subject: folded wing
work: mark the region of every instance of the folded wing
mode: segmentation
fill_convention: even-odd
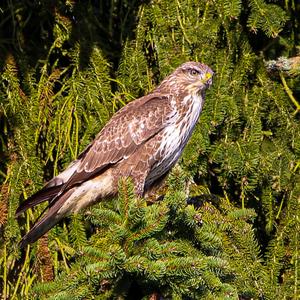
[[[49,201],[49,209],[44,217],[36,222],[32,229],[23,239],[23,244],[36,240],[38,235],[34,234],[35,230],[44,233],[57,223],[56,216],[59,209],[68,198],[70,193],[68,193],[71,189],[93,178],[111,166],[120,163],[131,155],[144,143],[161,131],[170,121],[174,113],[168,97],[153,93],[130,103],[113,116],[106,126],[102,129],[95,139],[77,159],[63,172],[49,181],[47,185],[41,190],[32,196],[17,209],[16,215],[19,215],[28,209],[44,201]]]

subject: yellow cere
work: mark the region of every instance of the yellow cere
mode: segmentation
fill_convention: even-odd
[[[201,81],[202,83],[206,83],[212,76],[212,74],[210,73],[206,73],[204,77]]]
[[[205,76],[205,80],[209,80],[212,76],[211,73],[206,73]]]

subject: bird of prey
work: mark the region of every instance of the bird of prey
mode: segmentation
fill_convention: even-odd
[[[122,177],[131,177],[134,185],[136,195],[142,197],[160,184],[177,161],[189,139],[200,115],[205,100],[205,91],[212,83],[213,72],[207,65],[197,62],[186,62],[176,69],[172,74],[165,78],[157,88],[147,95],[133,101],[126,105],[116,113],[98,134],[93,142],[61,173],[52,179],[39,191],[21,204],[16,212],[16,216],[44,201],[49,201],[48,210],[22,239],[20,244],[22,248],[28,244],[34,242],[67,215],[77,212],[101,200],[113,197],[118,191],[118,180]]]

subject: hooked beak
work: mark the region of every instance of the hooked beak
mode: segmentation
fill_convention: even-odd
[[[207,70],[203,77],[194,82],[187,87],[190,93],[198,93],[203,91],[211,86],[212,84],[213,71],[209,69],[210,70]]]
[[[209,72],[207,72],[202,80],[202,83],[206,85],[208,88],[212,85],[212,81],[213,73]]]

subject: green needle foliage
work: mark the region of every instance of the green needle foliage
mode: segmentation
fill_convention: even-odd
[[[240,284],[239,279],[234,276],[235,259],[241,262],[242,256],[232,258],[225,251],[224,242],[231,244],[233,239],[244,233],[240,238],[240,247],[247,247],[251,242],[251,255],[243,259],[252,265],[256,263],[262,269],[258,255],[259,250],[253,234],[251,225],[246,223],[247,219],[251,219],[255,216],[254,211],[235,209],[220,199],[220,210],[207,203],[198,209],[186,203],[185,193],[175,191],[179,184],[174,185],[176,181],[170,182],[169,191],[163,201],[149,205],[142,199],[137,199],[134,195],[132,185],[127,181],[123,181],[120,187],[120,196],[110,203],[103,203],[86,212],[89,221],[96,231],[89,240],[76,247],[75,262],[71,266],[70,271],[63,274],[54,282],[39,285],[34,289],[33,296],[38,297],[49,297],[53,299],[66,299],[71,296],[80,299],[92,298],[97,296],[102,299],[108,299],[121,296],[127,296],[134,292],[146,296],[159,292],[163,297],[180,299],[184,297],[214,299],[237,299],[237,289],[234,285],[235,280]],[[243,279],[253,280],[254,273],[249,272]],[[253,288],[252,295],[257,294],[257,289]]]
[[[299,249],[300,209],[300,92],[299,59],[300,33],[299,29],[300,7],[297,1],[253,0],[113,1],[14,1],[6,1],[0,8],[0,255],[0,299],[172,299],[298,299],[300,295]],[[44,183],[65,168],[89,143],[115,112],[131,100],[146,94],[181,63],[191,60],[204,62],[215,71],[213,87],[208,91],[201,118],[177,168],[173,171],[160,195],[163,200],[152,201],[135,197],[130,182],[124,179],[120,184],[120,196],[64,220],[36,243],[21,250],[17,243],[45,208],[43,204],[16,219],[14,215],[18,205],[42,187]]]

